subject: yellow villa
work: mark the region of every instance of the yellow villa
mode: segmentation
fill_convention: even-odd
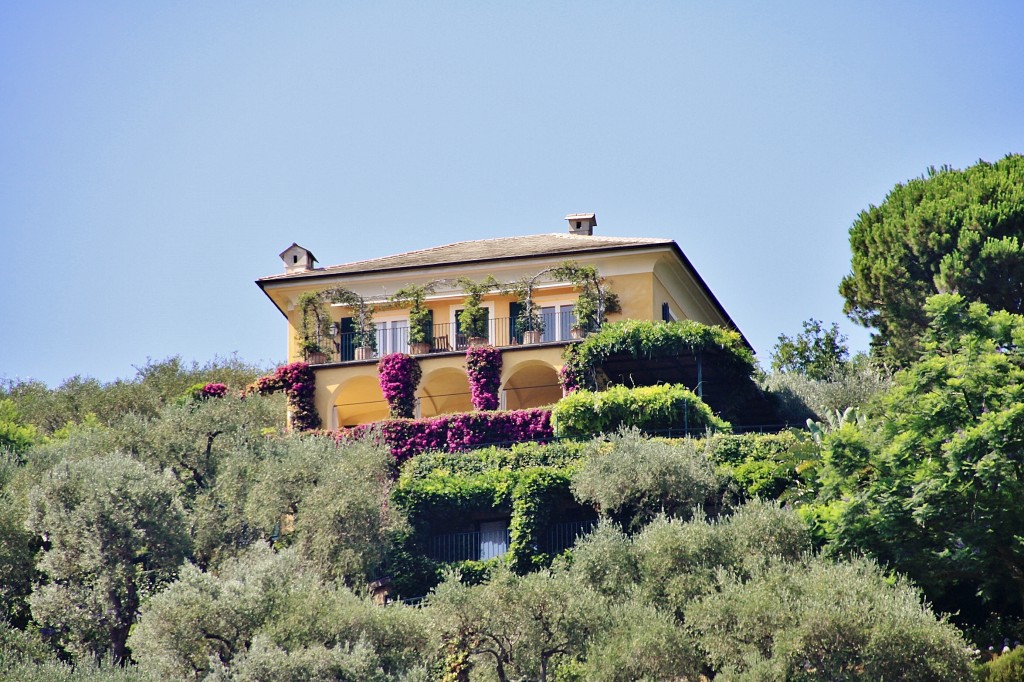
[[[485,342],[502,349],[501,408],[520,409],[550,405],[562,397],[558,379],[564,347],[580,335],[574,310],[579,293],[570,281],[560,281],[550,272],[567,261],[596,268],[606,288],[617,296],[621,311],[609,314],[608,319],[689,320],[736,329],[733,322],[674,240],[658,238],[606,237],[594,235],[595,214],[567,215],[568,232],[470,241],[327,267],[318,267],[312,252],[294,243],[281,254],[285,273],[260,278],[257,284],[287,319],[289,361],[305,360],[315,367],[316,407],[326,429],[352,426],[387,418],[388,410],[377,377],[377,358],[392,352],[412,353],[419,359],[423,375],[417,394],[417,417],[472,410],[464,354],[469,344]],[[532,279],[532,299],[539,322],[535,330],[522,330],[522,301],[505,288],[496,287],[484,294],[481,304],[486,310],[485,337],[472,339],[458,320],[467,298],[459,278],[479,283],[490,278],[504,284]],[[352,300],[329,305],[329,325],[321,332],[314,353],[303,342],[303,295],[339,288],[349,291],[373,311],[371,333],[361,333],[359,311]],[[428,318],[424,334],[410,336],[410,303],[393,303],[395,293],[413,286],[427,289],[424,300]]]

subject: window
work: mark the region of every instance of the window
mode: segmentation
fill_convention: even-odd
[[[507,521],[480,522],[480,546],[479,559],[482,560],[490,559],[504,555],[508,550],[509,538]]]
[[[544,326],[542,337],[543,342],[563,341],[572,338],[571,329],[576,325],[576,320],[573,303],[539,307]]]

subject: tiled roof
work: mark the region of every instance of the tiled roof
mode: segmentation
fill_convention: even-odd
[[[264,281],[333,275],[356,274],[364,272],[436,266],[481,261],[489,261],[548,255],[578,253],[646,246],[672,245],[673,241],[669,239],[651,238],[624,238],[555,233],[548,234],[499,238],[461,242],[384,257],[287,274],[272,275],[259,280]]]

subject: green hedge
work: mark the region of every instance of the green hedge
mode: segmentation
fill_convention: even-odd
[[[629,388],[622,386],[616,386],[600,392],[577,390],[558,402],[552,410],[552,423],[556,437],[584,437],[617,431],[622,428],[634,427],[646,432],[678,430],[680,434],[731,430],[730,424],[715,415],[699,397],[683,385],[658,385],[645,387]]]

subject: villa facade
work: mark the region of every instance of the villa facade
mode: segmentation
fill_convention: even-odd
[[[358,425],[386,418],[389,412],[378,382],[377,359],[393,351],[416,354],[424,374],[417,393],[419,417],[472,410],[465,367],[465,351],[469,344],[486,342],[502,350],[501,408],[520,409],[550,405],[562,397],[558,379],[564,348],[580,335],[574,312],[579,292],[572,284],[547,274],[567,261],[596,268],[608,290],[617,295],[620,311],[609,315],[609,319],[688,320],[735,329],[735,325],[673,239],[595,236],[596,217],[592,214],[567,215],[568,232],[470,241],[321,268],[310,250],[294,244],[281,253],[286,272],[258,279],[257,283],[287,320],[289,361],[305,360],[315,367],[317,407],[325,429]],[[458,318],[467,298],[458,278],[479,282],[491,278],[502,284],[533,278],[533,302],[541,323],[536,333],[521,329],[521,300],[499,287],[485,294],[481,303],[487,310],[486,336],[474,339],[463,331]],[[330,324],[315,354],[303,346],[303,294],[340,288],[354,293],[373,308],[372,339],[360,335],[357,312],[351,302],[329,305]],[[411,285],[429,288],[424,304],[429,311],[428,333],[418,342],[410,339],[410,307],[388,302],[396,292]]]

